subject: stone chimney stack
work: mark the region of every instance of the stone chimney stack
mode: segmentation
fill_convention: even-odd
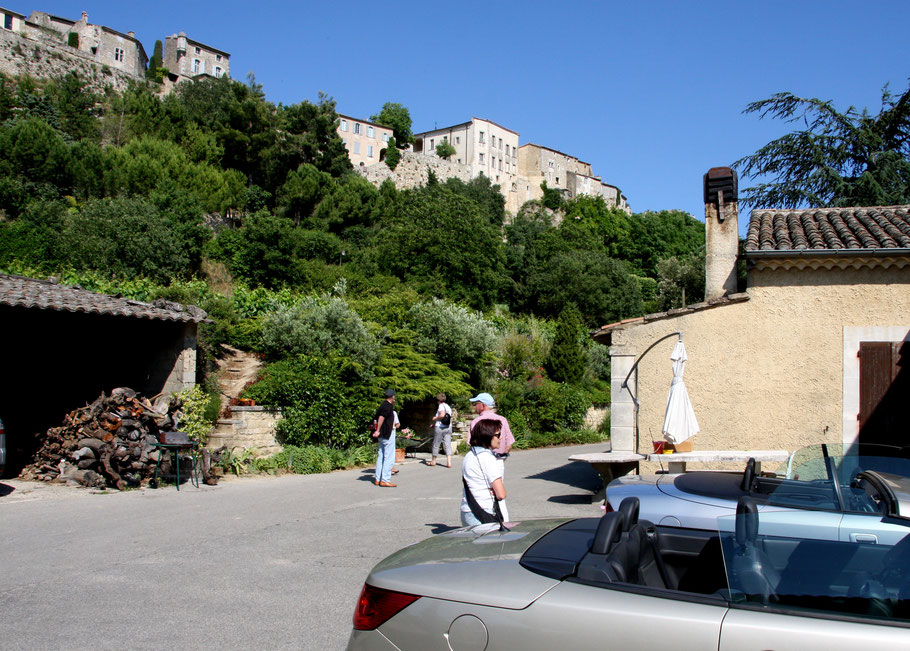
[[[739,250],[738,221],[738,179],[735,171],[728,167],[716,167],[710,169],[704,176],[705,221],[706,225],[706,276],[705,299],[712,300],[737,292],[737,279],[736,266]]]

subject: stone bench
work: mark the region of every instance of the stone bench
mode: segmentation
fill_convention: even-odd
[[[711,463],[736,462],[747,463],[750,458],[754,458],[756,462],[755,469],[756,476],[761,473],[761,465],[762,461],[773,462],[786,462],[790,456],[788,450],[755,450],[745,451],[723,450],[711,450],[707,451],[676,452],[669,454],[648,454],[648,461],[668,464],[668,471],[672,474],[686,472],[688,463]]]
[[[639,462],[646,459],[645,455],[632,452],[620,451],[610,451],[612,452],[576,454],[569,457],[570,461],[589,463],[599,473],[603,480],[603,486],[592,496],[592,503],[605,500],[607,485],[616,477],[628,474],[636,469]]]

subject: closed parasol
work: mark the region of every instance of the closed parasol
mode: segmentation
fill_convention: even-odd
[[[675,445],[681,443],[698,433],[700,430],[683,378],[684,369],[687,358],[685,347],[681,339],[677,343],[671,355],[671,359],[673,363],[673,377],[668,397],[665,419],[662,430],[667,440]]]

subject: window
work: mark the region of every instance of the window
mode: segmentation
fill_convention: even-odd
[[[481,153],[479,155],[479,162],[482,166],[484,163],[484,155],[485,154]]]
[[[435,149],[435,139],[430,139],[430,148],[431,150]]]
[[[480,131],[479,134],[479,142],[480,144],[484,144],[485,142],[485,138],[484,131]]]
[[[373,156],[373,151],[374,149],[372,145],[369,145],[368,148],[368,152],[367,154],[368,158],[372,158]]]
[[[347,120],[341,118],[340,123],[340,130],[346,132],[348,131],[348,127]]]
[[[502,150],[503,148],[503,141],[501,137],[500,136],[498,145],[499,150]]]
[[[501,172],[503,168],[503,162],[501,158],[500,157],[499,162],[498,168]]]
[[[200,55],[201,53],[201,49],[200,47],[196,47],[194,48],[194,52],[196,55]]]
[[[359,123],[354,123],[354,134],[359,135],[362,133],[361,128],[362,125]]]
[[[193,61],[192,72],[197,75],[200,71],[200,63],[201,63],[199,59],[194,59]]]
[[[510,164],[507,160],[506,165],[506,172],[510,172],[511,171],[510,166]]]
[[[124,59],[124,50],[120,48],[115,48],[114,53],[114,57],[116,61],[121,61],[121,63]]]
[[[548,166],[550,169],[554,168],[554,161],[550,160],[549,162],[548,160]]]
[[[220,78],[222,76],[223,72],[221,68],[221,67],[216,66],[215,69],[215,76],[216,78]]]
[[[356,154],[360,154],[360,142],[356,141],[354,143],[354,153]]]
[[[13,30],[13,16],[9,14],[4,14],[4,28],[8,30]]]
[[[223,57],[219,54],[217,55],[216,56],[216,60],[217,62],[221,62],[222,58]]]
[[[506,156],[509,156],[510,154],[510,149],[508,144],[506,144],[505,148],[505,152]]]
[[[382,137],[383,142],[389,142],[390,137],[388,133],[384,133],[383,132]]]
[[[455,144],[460,144],[460,136],[455,136]]]
[[[374,127],[370,126],[369,126],[367,128],[367,136],[371,138],[375,138]]]
[[[496,160],[495,156],[491,156],[491,166],[494,170],[496,167]]]

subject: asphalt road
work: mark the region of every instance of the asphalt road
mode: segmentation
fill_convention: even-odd
[[[150,489],[96,494],[80,488],[42,492],[14,482],[0,482],[0,645],[4,650],[61,648],[74,649],[344,649],[350,632],[353,608],[366,575],[376,562],[403,546],[459,525],[461,457],[456,457],[453,469],[413,462],[402,464],[396,488],[379,488],[372,484],[372,469],[359,469],[322,475],[243,478],[224,481],[217,486]],[[507,462],[505,481],[511,519],[557,515],[582,516],[602,513],[589,499],[600,480],[588,464],[567,462],[570,454],[608,450],[609,443],[515,452]]]

